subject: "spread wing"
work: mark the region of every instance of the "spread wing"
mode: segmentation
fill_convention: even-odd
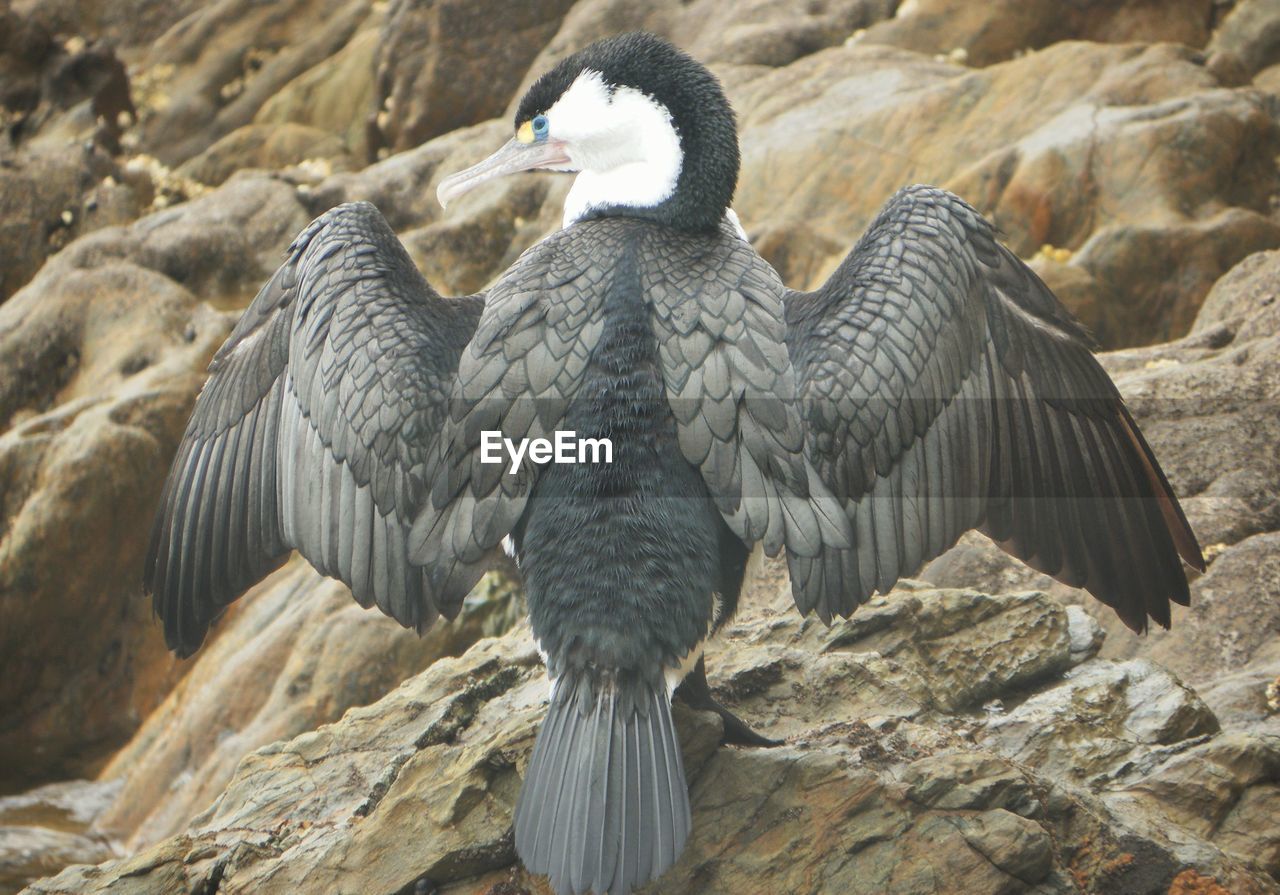
[[[185,656],[199,647],[214,616],[297,548],[321,573],[344,580],[362,606],[374,605],[405,625],[425,629],[441,613],[456,614],[458,603],[435,596],[423,568],[411,561],[407,540],[410,524],[425,501],[439,431],[460,353],[478,324],[483,298],[443,299],[424,281],[381,214],[368,202],[338,206],[313,222],[293,243],[284,264],[263,287],[215,357],[172,466],[155,521],[144,576],[170,647]]]
[[[854,530],[854,549],[826,548],[820,557],[799,562],[801,611],[816,609],[820,616],[846,615],[875,590],[883,591],[953,545],[962,532],[978,527],[1009,553],[1070,585],[1084,587],[1109,606],[1134,630],[1145,630],[1148,618],[1167,628],[1170,602],[1189,603],[1188,584],[1178,557],[1203,570],[1203,557],[1174,494],[1114,385],[1092,355],[1086,334],[1034,273],[996,240],[990,225],[965,202],[941,190],[917,186],[903,190],[889,202],[849,256],[820,290],[788,296],[788,342],[798,373],[810,448],[820,474],[843,503]]]

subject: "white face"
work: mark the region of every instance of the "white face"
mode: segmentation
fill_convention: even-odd
[[[673,194],[681,171],[682,153],[678,136],[666,107],[639,91],[628,87],[617,87],[611,94],[598,72],[585,70],[547,111],[548,139],[561,144],[572,165],[566,169],[580,172],[566,200],[565,226],[582,218],[590,209],[607,205],[650,207],[660,203]]]

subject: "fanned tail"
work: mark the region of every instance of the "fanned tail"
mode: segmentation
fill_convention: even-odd
[[[515,845],[528,870],[548,875],[557,895],[578,895],[589,892],[623,895],[664,873],[682,852],[690,829],[690,808],[679,743],[672,720],[670,699],[661,678],[654,682],[591,676],[582,671],[568,671],[557,681],[547,718],[539,733],[515,814]]]

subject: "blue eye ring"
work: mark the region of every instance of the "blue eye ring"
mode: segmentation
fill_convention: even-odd
[[[549,121],[545,115],[540,114],[533,117],[531,121],[531,128],[534,136],[538,139],[544,139],[548,135],[549,129]]]

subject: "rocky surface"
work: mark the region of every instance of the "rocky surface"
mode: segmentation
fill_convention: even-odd
[[[1098,632],[1091,620],[1036,593],[999,596],[908,587],[834,628],[796,618],[777,573],[754,588],[759,599],[727,633],[709,663],[714,688],[762,730],[788,740],[778,749],[718,749],[719,719],[683,711],[679,716],[694,809],[693,840],[674,870],[647,891],[1021,892],[1163,893],[1190,875],[1239,892],[1280,892],[1273,878],[1277,839],[1264,820],[1276,801],[1280,737],[1219,735],[1213,714],[1177,681],[1146,663],[1122,665],[1089,657]],[[544,706],[545,678],[525,627],[520,626],[501,638],[481,641],[457,659],[442,659],[370,707],[349,711],[339,722],[257,750],[242,762],[224,791],[185,831],[123,860],[69,869],[32,887],[31,892],[153,893],[216,889],[225,893],[279,890],[484,893],[544,890],[514,863],[509,826],[519,782]],[[1105,743],[1106,781],[1083,787],[1072,758],[1097,759],[1104,750],[1079,736],[1087,730]],[[1163,833],[1151,819],[1195,812],[1197,820]],[[990,703],[1015,697],[1026,701],[1007,713]],[[1048,740],[1056,760],[1040,761],[1034,749]],[[1198,781],[1193,808],[1183,796],[1187,780]],[[1194,768],[1214,770],[1213,786]]]
[[[1086,0],[1065,4],[1047,0],[1006,0],[977,4],[956,0],[911,0],[900,5],[897,16],[869,28],[863,38],[868,42],[889,44],[922,53],[951,55],[969,65],[985,66],[1065,40],[1083,40],[1111,43],[1177,43],[1196,48],[1204,47],[1222,7],[1211,0]],[[1249,24],[1243,22],[1231,24],[1230,31],[1246,30]]]
[[[1195,685],[1223,717],[1280,732],[1280,717],[1265,705],[1264,688],[1280,674],[1280,451],[1280,364],[1280,251],[1253,254],[1220,280],[1206,301],[1190,334],[1175,343],[1139,350],[1118,351],[1101,357],[1117,381],[1180,494],[1189,519],[1210,561],[1207,573],[1192,583],[1192,607],[1175,607],[1173,630],[1152,632],[1144,639],[1129,637],[1120,622],[1076,592],[1022,566],[978,536],[966,536],[961,545],[926,568],[924,577],[939,584],[960,584],[1001,590],[1012,587],[1042,587],[1065,601],[1080,602],[1111,634],[1102,653],[1111,658],[1151,657]]]
[[[820,283],[895,188],[920,180],[952,188],[982,209],[1111,349],[1104,356],[1178,491],[1212,562],[1171,631],[1135,638],[1085,598],[1013,562],[975,535],[924,571],[932,586],[907,584],[833,629],[795,617],[773,568],[708,660],[717,695],[786,746],[773,750],[717,749],[714,718],[681,713],[696,818],[690,851],[654,891],[1243,893],[1276,891],[1280,872],[1280,366],[1280,179],[1280,6],[1274,0],[966,3],[949,0],[656,0],[550,0],[521,7],[465,2],[0,0],[0,793],[0,890],[72,892],[432,891],[502,895],[546,890],[514,864],[509,814],[542,708],[543,686],[515,605],[501,580],[474,596],[462,622],[418,641],[294,560],[226,614],[197,658],[180,664],[166,654],[137,583],[152,507],[208,358],[301,226],[334,203],[375,201],[433,283],[449,294],[477,291],[559,221],[566,179],[530,175],[489,185],[441,212],[434,184],[502,143],[517,96],[544,68],[591,40],[626,28],[652,28],[714,65],[740,114],[744,167],[735,204],[755,244],[796,287]]]

